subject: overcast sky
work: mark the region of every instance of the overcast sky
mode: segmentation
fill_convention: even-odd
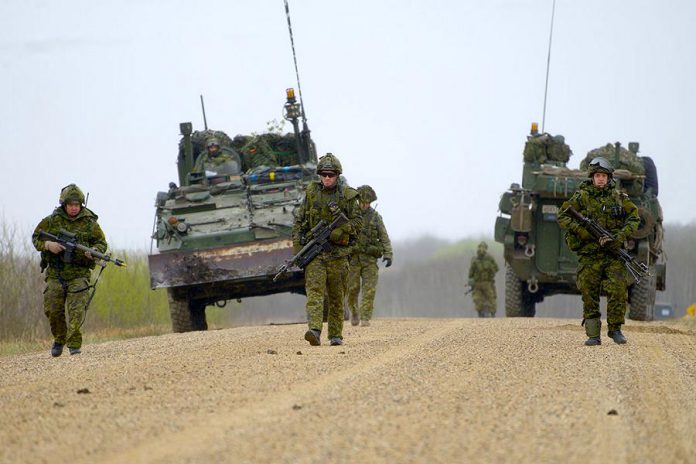
[[[73,181],[90,194],[89,205],[98,215],[112,247],[149,248],[155,194],[177,179],[176,160],[180,121],[191,121],[196,129],[203,129],[199,95],[204,93],[209,127],[234,134],[264,131],[268,120],[281,120],[286,88],[296,86],[283,0],[187,1],[1,0],[0,33],[0,158],[3,176],[0,185],[0,219],[31,229],[56,206],[60,188]],[[354,1],[291,0],[290,6],[308,122],[320,154],[331,151],[339,157],[351,185],[371,184],[378,193],[378,206],[393,240],[428,233],[451,240],[474,234],[492,236],[499,198],[512,182],[521,182],[522,149],[531,121],[541,121],[552,0]],[[696,220],[694,110],[696,106],[696,2],[689,0],[557,0],[545,131],[564,135],[575,154],[569,164],[576,168],[587,151],[607,143],[639,141],[642,154],[654,157],[660,178],[660,198],[667,223],[689,223]]]

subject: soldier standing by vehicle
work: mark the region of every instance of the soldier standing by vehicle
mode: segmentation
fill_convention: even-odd
[[[488,246],[485,242],[481,242],[478,246],[476,256],[472,258],[469,270],[468,279],[468,284],[471,290],[476,309],[479,317],[495,317],[497,303],[496,302],[495,275],[499,269],[497,264],[493,258],[487,253]]]
[[[39,232],[43,231],[57,236],[62,230],[75,234],[78,242],[103,253],[107,250],[107,243],[104,234],[97,222],[98,216],[85,207],[85,195],[74,183],[62,188],[60,196],[60,206],[38,224],[32,236],[33,245],[41,254],[41,269],[46,271],[46,287],[44,291],[44,311],[49,320],[50,326],[54,341],[51,351],[52,356],[56,357],[62,355],[63,347],[67,344],[71,355],[80,354],[82,342],[81,326],[85,316],[86,307],[89,296],[91,270],[95,267],[95,261],[90,254],[75,250],[74,255],[66,263],[65,247],[58,242],[40,239]],[[69,317],[67,324],[65,314],[66,306]]]
[[[357,202],[358,193],[355,189],[339,184],[338,177],[342,172],[340,161],[330,152],[318,160],[317,169],[320,179],[308,185],[302,205],[297,209],[293,230],[293,245],[296,253],[301,249],[310,232],[321,220],[328,225],[337,214],[343,213],[349,221],[333,229],[330,236],[331,248],[322,252],[305,267],[305,286],[307,298],[306,306],[309,330],[305,333],[305,339],[313,346],[319,345],[323,322],[323,312],[325,292],[328,298],[328,336],[331,345],[343,345],[343,305],[345,294],[345,282],[349,268],[348,260],[355,237],[355,232],[360,228],[360,219]]]
[[[377,260],[381,257],[387,268],[392,265],[393,253],[389,237],[380,214],[369,205],[377,199],[375,191],[367,184],[357,188],[359,196],[359,202],[362,213],[362,225],[357,235],[357,242],[350,259],[350,271],[348,279],[348,303],[351,313],[351,325],[369,326],[372,316],[378,279],[378,269]],[[358,298],[362,284],[362,300],[358,309]]]
[[[579,265],[577,276],[577,285],[582,294],[583,304],[583,321],[588,339],[584,345],[593,346],[601,344],[600,288],[607,293],[607,311],[608,335],[617,345],[628,342],[620,330],[625,321],[626,304],[628,296],[626,268],[615,252],[623,246],[624,241],[636,231],[640,223],[637,207],[627,196],[616,189],[613,177],[613,168],[607,160],[599,156],[589,162],[589,174],[590,180],[583,182],[574,195],[562,205],[558,218],[559,226],[566,230],[566,241],[570,249],[578,254]],[[567,211],[570,206],[584,216],[592,219],[614,236],[614,240],[607,236],[597,239]]]

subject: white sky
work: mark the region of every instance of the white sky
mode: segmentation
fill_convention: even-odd
[[[89,205],[98,215],[112,247],[149,248],[155,194],[177,179],[176,162],[179,122],[189,121],[202,130],[199,94],[204,94],[209,127],[235,134],[264,131],[267,121],[280,118],[286,88],[296,86],[283,0],[185,1],[2,0],[0,27],[0,159],[0,220],[31,228],[56,206],[60,188],[73,181],[90,194]],[[393,240],[428,233],[447,238],[492,234],[500,194],[521,177],[523,143],[532,121],[541,121],[552,0],[350,1],[291,0],[290,5],[308,121],[319,151],[338,154],[351,185],[372,184],[379,195],[378,206]],[[689,0],[557,0],[545,131],[564,135],[575,154],[569,165],[575,168],[588,150],[612,142],[640,141],[642,154],[654,157],[660,177],[660,197],[667,222],[687,223],[696,220],[696,204],[691,193],[696,171],[693,110],[696,106],[696,2]]]

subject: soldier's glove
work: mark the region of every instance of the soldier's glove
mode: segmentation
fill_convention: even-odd
[[[392,264],[392,258],[390,257],[383,257],[382,260],[385,264],[385,267],[390,267]]]
[[[348,245],[350,238],[350,236],[348,232],[348,228],[344,227],[343,225],[332,230],[329,238],[332,243],[340,245]]]
[[[51,252],[51,253],[58,254],[65,250],[65,247],[60,244],[60,243],[52,241],[46,241],[44,244],[44,249]]]
[[[603,236],[599,238],[599,242],[600,246],[605,247],[608,243],[611,248],[611,246],[610,242],[611,242],[615,241],[610,237],[608,236]]]

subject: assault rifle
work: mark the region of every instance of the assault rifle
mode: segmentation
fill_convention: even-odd
[[[620,247],[612,250],[624,263],[626,267],[637,283],[643,278],[651,275],[646,264],[638,261],[625,250]],[[571,206],[565,209],[571,216],[581,223],[584,228],[594,237],[599,240],[602,237],[608,237],[613,241],[617,240],[615,236],[599,225],[596,221],[584,216]]]
[[[61,228],[57,236],[39,229],[39,238],[56,242],[63,246],[65,249],[63,256],[63,261],[66,263],[71,263],[73,256],[73,254],[76,249],[89,254],[93,257],[106,262],[111,262],[117,266],[122,267],[126,267],[126,263],[121,260],[102,253],[97,250],[78,243],[77,240],[76,235]]]
[[[336,228],[348,222],[347,218],[342,212],[338,212],[332,222],[327,224],[322,220],[311,230],[309,234],[311,238],[303,247],[300,251],[282,265],[273,279],[274,282],[289,269],[294,266],[303,269],[318,255],[323,251],[328,251],[333,247],[329,239],[331,232]]]

